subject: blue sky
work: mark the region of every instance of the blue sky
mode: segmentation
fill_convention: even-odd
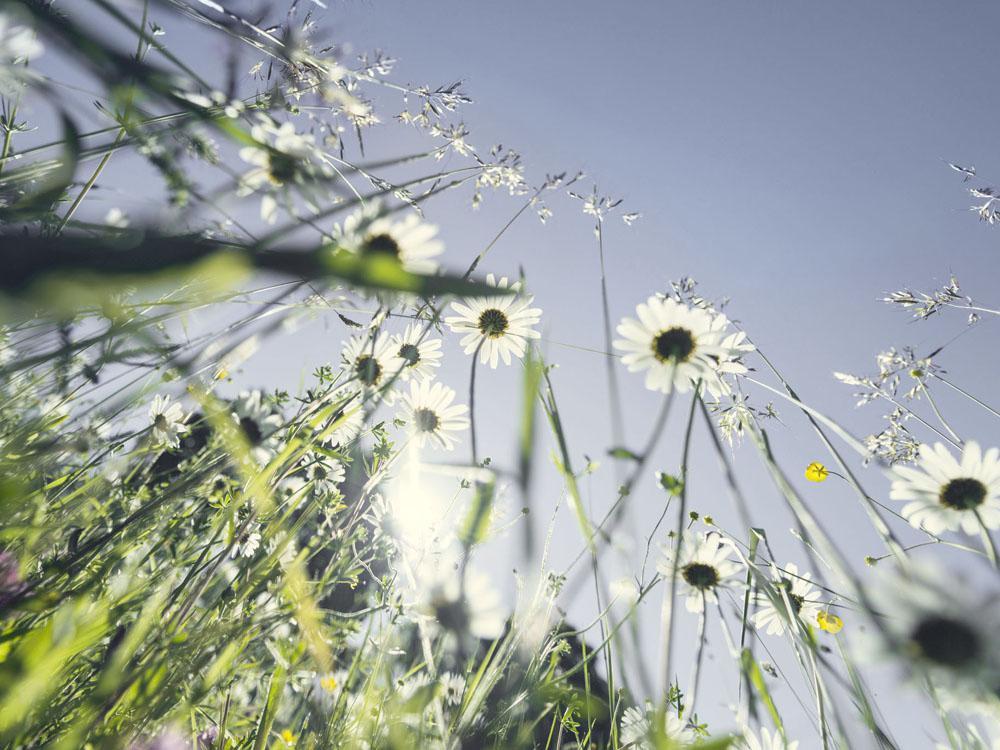
[[[614,217],[606,229],[606,254],[612,317],[617,320],[673,279],[692,275],[706,297],[731,297],[729,311],[808,401],[863,436],[880,428],[878,406],[855,412],[849,389],[834,382],[831,371],[869,372],[880,349],[909,344],[926,353],[966,329],[961,312],[919,324],[877,300],[898,288],[934,289],[955,272],[968,295],[1000,306],[1000,231],[976,221],[960,178],[945,161],[976,165],[984,178],[1000,177],[996,145],[997,104],[993,59],[1000,6],[992,2],[686,3],[507,2],[332,2],[316,16],[333,39],[350,41],[357,51],[380,48],[399,60],[394,78],[432,86],[462,79],[475,101],[463,113],[473,144],[482,150],[499,141],[523,153],[532,183],[550,172],[585,170],[580,187],[619,197],[643,218],[630,229]],[[576,348],[603,349],[598,264],[591,223],[571,200],[553,200],[555,215],[545,227],[527,214],[499,241],[481,270],[516,276],[521,266],[544,314],[544,348],[558,368],[553,376],[578,464],[585,454],[604,463],[584,487],[595,516],[615,498],[603,356]],[[315,364],[335,360],[343,331],[334,319],[269,344],[241,376],[244,382],[298,388]],[[473,215],[464,194],[428,205],[428,220],[441,225],[451,268],[463,269],[520,205],[518,200],[494,195]],[[520,371],[481,372],[477,413],[483,452],[510,461]],[[865,554],[879,554],[878,542],[846,486],[799,484],[808,501],[859,567]],[[941,364],[970,391],[986,397],[994,391],[1000,360],[996,324],[988,320],[950,345]],[[733,452],[758,525],[767,527],[779,555],[805,566],[803,551],[786,533],[790,520],[749,444]],[[631,498],[634,533],[643,540],[663,507],[651,470],[677,471],[684,405],[679,403],[646,481]],[[704,432],[696,432],[691,488],[693,506],[733,529],[735,521]],[[736,682],[716,624],[711,631],[701,713],[722,730]],[[777,404],[783,423],[770,426],[779,460],[793,473],[824,454],[802,418],[788,404]],[[890,669],[875,680],[901,748],[930,747],[926,732],[940,733],[932,722],[908,715],[908,697],[894,694]],[[643,442],[659,399],[621,369],[629,447]],[[540,527],[560,498],[561,487],[543,443],[533,508]],[[996,426],[945,395],[962,435],[992,445],[999,443]],[[463,393],[469,364],[450,340],[441,378]],[[164,40],[182,57],[221,55],[196,35],[170,34]],[[554,539],[555,564],[572,558],[580,544],[567,512]],[[642,610],[644,642],[655,655],[659,594]],[[487,565],[502,579],[515,563],[501,548],[486,554]],[[862,476],[872,492],[885,493],[882,474],[872,469]],[[808,722],[798,722],[802,750],[816,746]],[[618,573],[636,572],[635,560],[612,559]],[[794,698],[779,690],[776,699],[792,713]],[[579,604],[570,613],[584,621],[591,612]],[[694,618],[685,618],[681,637],[690,637]],[[757,406],[772,398],[750,388]],[[109,208],[98,195],[96,214]]]

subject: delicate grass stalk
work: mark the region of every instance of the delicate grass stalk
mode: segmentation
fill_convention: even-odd
[[[608,356],[605,361],[609,395],[609,402],[612,431],[612,438],[615,445],[621,445],[624,440],[625,430],[621,394],[619,387],[614,359]],[[612,342],[612,328],[605,261],[603,234],[603,220],[599,218],[595,225],[595,233],[598,245],[600,268],[600,279],[604,341],[604,347],[607,352],[613,351]]]
[[[469,388],[469,403],[470,437],[471,465],[475,467],[479,465],[477,445],[477,433],[475,415],[475,390],[477,366],[480,351],[486,339],[484,337],[476,348],[471,358]]]
[[[998,554],[996,544],[989,530],[983,521],[980,513],[978,509],[973,510],[977,520],[985,554],[991,563],[995,568],[1000,569],[1000,560],[998,560]]]
[[[681,488],[679,495],[677,522],[675,532],[675,548],[669,585],[665,590],[661,619],[662,646],[661,685],[662,702],[666,705],[672,680],[671,662],[674,622],[673,612],[674,608],[686,515],[688,484],[687,471],[695,409],[701,385],[700,380],[695,387],[692,397],[684,437],[680,472]]]
[[[926,397],[931,408],[938,420],[947,431],[955,443],[960,445],[964,445],[964,441],[959,436],[944,417],[938,407],[929,389],[921,381],[921,389]]]
[[[819,422],[826,424],[843,436],[848,435],[834,423],[803,404],[796,393],[767,358],[762,353],[761,355],[768,367],[779,380],[787,392],[787,397],[800,407],[824,445],[834,458],[843,473],[862,501],[863,506],[871,522],[889,551],[901,562],[906,562],[906,553],[887,524],[878,512],[872,499],[864,490],[840,454],[820,427]],[[858,442],[850,437],[852,443]],[[868,455],[865,450],[862,455]]]
[[[981,400],[952,382],[937,373],[932,372],[931,375],[938,380],[981,407],[994,416],[1000,418],[1000,412],[999,412]]]
[[[702,591],[702,607],[699,617],[696,636],[697,646],[692,675],[689,684],[687,711],[689,717],[694,716],[696,707],[705,648],[707,640],[706,634],[707,606],[704,600],[704,593]]]

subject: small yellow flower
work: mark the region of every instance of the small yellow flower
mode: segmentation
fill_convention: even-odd
[[[280,736],[285,745],[289,747],[293,747],[297,740],[297,736],[291,731],[286,729],[281,732]]]
[[[819,483],[825,481],[829,475],[829,471],[821,462],[812,462],[806,467],[805,474],[806,479],[810,481]]]
[[[820,611],[817,616],[817,623],[821,629],[831,634],[836,634],[842,629],[844,624],[841,618],[829,612],[824,611]]]
[[[327,692],[333,692],[336,688],[338,684],[336,680],[333,676],[326,676],[321,679],[320,684],[323,690]]]

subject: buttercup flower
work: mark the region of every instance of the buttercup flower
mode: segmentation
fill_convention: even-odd
[[[472,354],[479,348],[481,362],[495,369],[500,359],[509,366],[513,356],[520,358],[524,355],[528,339],[537,339],[541,335],[532,328],[538,323],[542,311],[538,308],[532,308],[533,296],[520,294],[520,281],[509,285],[507,277],[502,277],[498,283],[493,275],[488,274],[487,283],[501,289],[511,289],[515,294],[468,299],[462,302],[453,302],[451,306],[458,315],[449,317],[444,320],[454,332],[467,334],[459,341],[466,354]]]
[[[797,616],[801,621],[809,625],[817,624],[817,617],[821,610],[821,604],[818,598],[818,591],[811,581],[811,574],[807,572],[800,573],[796,565],[789,562],[784,568],[784,572],[774,570],[773,581],[779,595],[784,592],[792,611],[789,613],[783,596],[776,602],[764,594],[757,595],[758,610],[753,616],[754,625],[759,629],[763,629],[769,635],[783,635],[788,624],[789,614]]]
[[[717,601],[717,593],[719,589],[740,584],[738,575],[745,568],[742,564],[731,559],[733,544],[714,532],[707,532],[694,539],[685,540],[681,547],[680,558],[677,563],[677,573],[681,591],[686,594],[686,610],[695,613],[702,612],[706,602],[713,603]],[[674,570],[675,550],[667,550],[658,566],[659,572],[669,579]]]
[[[156,395],[153,400],[149,410],[149,416],[151,424],[151,436],[156,445],[174,448],[179,447],[180,437],[188,429],[184,423],[184,412],[180,403],[172,402],[169,395]]]
[[[805,476],[807,480],[818,483],[823,482],[828,478],[830,472],[821,462],[812,462],[807,467],[805,471]]]
[[[727,333],[728,320],[724,315],[684,304],[673,299],[653,296],[635,308],[638,319],[624,318],[616,330],[623,338],[614,341],[614,346],[623,352],[622,361],[630,372],[646,371],[645,385],[648,389],[668,393],[672,390],[688,392],[699,379],[708,392],[717,397],[730,391],[722,376],[729,374],[742,374],[748,370],[739,360],[743,354],[755,350],[742,332]]]
[[[425,380],[420,382],[411,382],[409,392],[403,396],[401,418],[408,424],[411,434],[419,447],[423,447],[429,442],[447,450],[452,450],[456,442],[450,433],[463,431],[469,427],[469,419],[465,416],[468,411],[468,406],[451,404],[455,397],[455,391],[440,383],[435,383]]]
[[[905,502],[901,514],[914,526],[934,534],[961,529],[965,534],[974,535],[980,532],[980,521],[989,530],[1000,528],[1000,449],[992,448],[983,453],[976,442],[967,442],[958,461],[942,443],[920,445],[918,467],[897,466],[892,469],[893,480],[889,498]]]
[[[833,634],[840,632],[843,628],[843,620],[839,616],[824,610],[818,613],[817,618],[817,623],[820,628],[826,632]]]

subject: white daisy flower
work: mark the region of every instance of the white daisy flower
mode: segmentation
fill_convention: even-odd
[[[253,530],[245,533],[239,540],[231,555],[233,558],[240,556],[247,558],[253,557],[259,548],[262,538],[259,530]]]
[[[623,747],[627,747],[635,750],[654,750],[654,746],[651,736],[653,713],[653,706],[648,701],[644,710],[637,707],[629,707],[623,713],[620,723],[620,741]],[[696,738],[695,733],[688,723],[672,710],[668,710],[665,715],[664,735],[669,739],[684,745],[694,742]]]
[[[403,364],[399,374],[405,381],[413,377],[420,379],[427,379],[431,377],[435,368],[440,367],[442,340],[437,338],[431,338],[424,335],[423,327],[415,323],[407,326],[403,333],[394,337],[394,344],[397,348],[396,355]]]
[[[718,591],[723,588],[742,585],[738,575],[744,570],[743,564],[730,558],[734,550],[731,542],[715,532],[700,534],[698,539],[687,540],[681,545],[680,558],[677,562],[677,572],[682,593],[686,593],[686,609],[694,614],[702,612],[706,603],[716,603]],[[675,549],[666,550],[658,566],[659,572],[669,579],[673,574],[675,559]]]
[[[312,134],[297,134],[294,125],[288,121],[276,127],[271,123],[254,126],[251,130],[252,137],[263,145],[271,142],[270,149],[264,145],[244,147],[239,152],[240,158],[254,167],[241,176],[237,195],[246,196],[263,189],[268,190],[281,186],[295,178],[301,162],[308,158],[315,147]],[[261,218],[270,223],[276,222],[278,205],[272,193],[264,193],[261,205]]]
[[[391,337],[384,333],[378,333],[373,340],[371,336],[354,336],[346,344],[341,355],[342,369],[362,391],[364,399],[377,399],[383,395],[382,389],[391,381],[402,366],[402,362],[396,355],[397,350]]]
[[[637,604],[640,598],[641,592],[639,587],[635,580],[629,577],[620,577],[611,582],[610,591],[614,601],[616,601],[625,607],[632,607]]]
[[[115,228],[123,229],[128,227],[131,221],[122,209],[113,206],[106,214],[104,220],[105,225]]]
[[[251,457],[259,464],[265,464],[276,455],[280,446],[279,431],[283,423],[281,416],[273,411],[264,401],[262,392],[258,390],[241,392],[233,404],[233,417],[250,446]]]
[[[330,401],[338,404],[338,408],[326,426],[328,427],[336,421],[337,425],[324,439],[331,448],[342,447],[348,444],[358,436],[363,428],[364,414],[364,409],[357,397],[357,391],[348,386],[339,389],[330,396]]]
[[[449,672],[446,672],[439,677],[439,682],[441,686],[441,695],[446,705],[457,706],[461,701],[465,691],[466,685],[466,679],[460,675]]]
[[[995,635],[1000,629],[1000,590],[976,587],[961,575],[921,566],[909,566],[907,572],[888,576],[873,595],[879,610],[887,614],[882,620],[887,631],[886,648],[914,668],[918,676],[926,673],[942,690],[942,699],[953,705],[968,707],[976,700],[988,699],[993,702],[1000,693],[1000,646]]]
[[[411,434],[419,447],[425,447],[428,442],[447,450],[452,450],[457,442],[450,433],[466,430],[469,426],[468,407],[463,404],[452,404],[456,395],[454,390],[440,383],[424,380],[420,382],[411,382],[409,393],[404,395],[401,410],[401,419],[407,423]]]
[[[712,395],[717,397],[730,391],[722,376],[729,374],[741,374],[747,371],[739,359],[744,353],[755,350],[742,332],[727,333],[729,322],[724,315],[684,304],[673,299],[653,296],[635,308],[638,319],[624,318],[616,330],[623,338],[615,341],[614,346],[623,352],[622,361],[630,372],[647,371],[645,384],[648,389],[668,393],[673,389],[687,393],[699,379]]]
[[[459,315],[448,317],[445,321],[454,332],[467,334],[459,341],[466,354],[471,354],[480,348],[480,361],[495,369],[501,357],[508,366],[511,362],[511,354],[521,359],[524,355],[528,339],[540,339],[540,334],[531,327],[539,322],[542,311],[538,308],[532,308],[533,296],[520,294],[521,286],[520,281],[509,285],[507,277],[502,277],[498,283],[492,273],[486,279],[487,283],[501,289],[512,289],[515,294],[468,299],[462,302],[453,302],[451,307]]]
[[[774,732],[762,726],[758,735],[749,729],[744,730],[743,737],[738,741],[736,746],[742,750],[797,750],[799,741],[787,741],[779,730]]]
[[[304,458],[306,481],[311,484],[313,493],[320,496],[325,496],[336,492],[346,476],[345,466],[339,461],[324,454],[311,452]]]
[[[788,563],[782,572],[774,568],[772,577],[778,596],[784,591],[791,609],[791,614],[797,616],[802,622],[811,626],[817,624],[817,618],[822,608],[818,590],[811,581],[811,574],[807,572],[800,573],[795,563]],[[759,629],[764,629],[768,635],[783,635],[787,626],[789,615],[784,595],[776,602],[764,594],[760,594],[757,599],[758,609],[753,616],[754,625]]]
[[[153,398],[149,411],[149,417],[151,425],[151,436],[156,445],[172,448],[179,448],[180,436],[187,432],[187,427],[184,423],[185,415],[182,407],[179,403],[171,402],[170,395],[158,395]]]
[[[976,442],[970,441],[964,447],[960,460],[956,459],[943,444],[920,445],[918,467],[896,466],[890,471],[893,478],[890,498],[905,502],[901,513],[914,527],[921,528],[933,534],[960,529],[967,534],[978,534],[980,530],[980,519],[987,529],[1000,529],[1000,449],[994,447],[983,453]]]
[[[461,636],[470,635],[478,639],[492,640],[501,636],[505,628],[508,612],[499,593],[493,586],[489,576],[471,567],[465,570],[465,586],[461,581],[458,566],[443,559],[435,561],[428,559],[419,566],[416,572],[417,600],[413,607],[414,614],[451,633]]]
[[[23,61],[28,58],[37,58],[43,53],[43,47],[32,28],[18,23],[8,14],[0,12],[0,63],[7,64]]]
[[[348,217],[341,228],[334,231],[338,246],[358,255],[371,257],[380,256],[397,260],[407,272],[426,275],[435,273],[439,264],[433,259],[443,252],[443,244],[436,237],[438,230],[437,226],[422,221],[418,215],[411,213],[396,221],[384,214],[379,203],[373,203]]]

